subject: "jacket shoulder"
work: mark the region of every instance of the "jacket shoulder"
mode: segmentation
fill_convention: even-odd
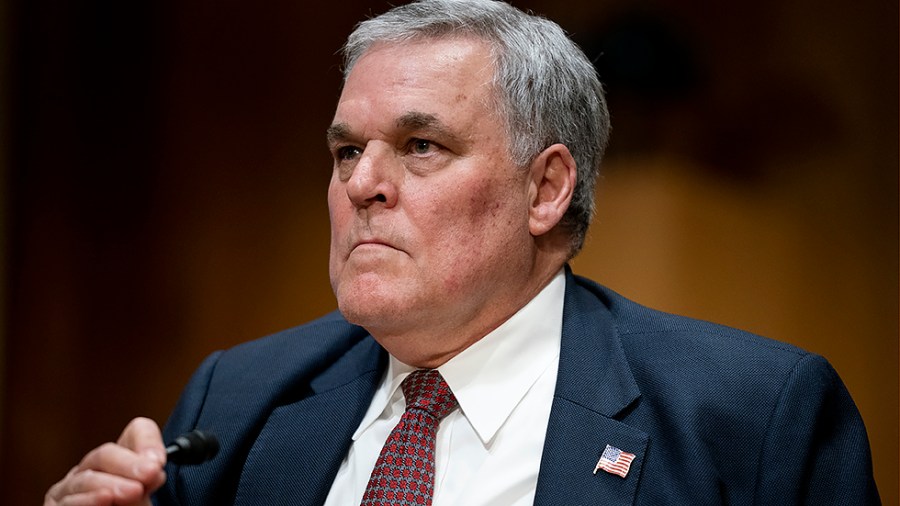
[[[699,353],[714,355],[719,352],[728,355],[755,356],[767,360],[784,361],[784,365],[790,368],[798,361],[813,354],[796,346],[735,328],[699,319],[669,313],[651,308],[629,299],[606,287],[582,277],[576,277],[576,282],[607,307],[615,323],[617,333],[630,357],[637,358],[646,353],[653,355],[655,350],[670,356]]]
[[[647,432],[656,456],[645,463],[644,479],[666,486],[643,486],[643,498],[650,504],[668,502],[700,504],[699,497],[728,498],[727,502],[763,504],[878,504],[877,493],[871,477],[871,461],[865,429],[857,410],[840,378],[825,358],[792,345],[722,325],[671,314],[645,307],[587,279],[576,279],[582,297],[606,309],[641,397],[620,420]],[[692,466],[683,466],[682,455],[691,455]],[[840,469],[841,463],[854,472]]]

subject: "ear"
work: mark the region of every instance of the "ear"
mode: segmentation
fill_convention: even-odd
[[[559,223],[569,206],[573,195],[577,177],[576,165],[575,161],[567,147],[561,144],[554,144],[547,148],[536,157],[531,166],[531,178],[529,194],[531,204],[529,211],[529,225],[531,234],[536,237],[545,234],[551,230]]]

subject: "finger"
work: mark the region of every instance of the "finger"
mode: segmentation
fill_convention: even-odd
[[[66,478],[53,486],[48,492],[45,498],[45,505],[91,504],[97,506],[110,504],[135,504],[146,497],[146,491],[144,486],[141,482],[89,469],[80,470],[76,467],[67,474]]]
[[[160,431],[156,423],[146,418],[138,418],[129,423],[119,439],[119,444],[106,443],[88,453],[76,467],[71,470],[65,478],[50,489],[45,497],[45,504],[53,506],[65,504],[129,504],[149,504],[148,497],[166,481],[163,466],[166,459]]]
[[[93,470],[143,481],[142,479],[162,469],[162,464],[154,457],[146,455],[140,455],[129,449],[114,443],[106,443],[89,452],[76,467],[76,471]]]
[[[127,426],[119,438],[118,443],[123,446],[130,449],[139,454],[144,455],[151,456],[163,464],[166,462],[166,454],[161,432],[158,425],[152,420],[148,418],[139,417],[132,420]]]
[[[112,494],[108,491],[99,491],[66,496],[58,501],[50,503],[45,503],[45,506],[113,506],[115,503]]]
[[[114,443],[107,443],[88,453],[74,471],[78,473],[88,471],[95,471],[139,482],[143,488],[145,493],[149,494],[159,488],[165,481],[165,474],[163,470],[163,464],[155,457],[138,454],[129,449]]]
[[[165,483],[166,477],[162,467],[166,462],[167,456],[159,425],[149,418],[139,417],[132,420],[125,429],[119,439],[119,444],[132,450],[136,453],[155,462],[160,467],[156,467],[143,463],[136,470],[140,479],[145,486],[147,495],[155,491]]]
[[[104,496],[99,494],[89,493],[65,497],[61,502],[53,503],[49,506],[152,506],[151,500],[143,498],[136,502],[122,502],[109,496]]]

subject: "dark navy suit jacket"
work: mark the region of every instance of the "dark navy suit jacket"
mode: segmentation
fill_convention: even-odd
[[[826,360],[791,346],[718,325],[666,314],[643,307],[593,282],[572,275],[568,268],[559,371],[541,463],[535,505],[831,505],[880,504],[872,475],[870,451],[864,425],[844,385]],[[161,505],[322,505],[387,364],[387,353],[363,330],[334,313],[309,324],[211,355],[193,376],[164,431],[167,440],[194,428],[208,429],[219,437],[222,449],[212,461],[196,466],[167,466],[169,479],[154,499]],[[636,456],[626,477],[593,470],[607,443]]]

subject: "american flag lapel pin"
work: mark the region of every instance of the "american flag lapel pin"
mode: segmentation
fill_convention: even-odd
[[[611,445],[606,445],[606,448],[598,461],[593,472],[594,475],[601,469],[609,473],[625,478],[629,472],[630,466],[636,455],[625,452]]]

